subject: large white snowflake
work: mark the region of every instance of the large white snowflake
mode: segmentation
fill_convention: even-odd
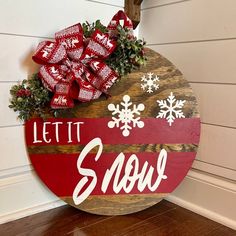
[[[176,100],[176,99],[172,92],[171,92],[167,99],[165,100],[157,100],[158,104],[159,104],[160,110],[157,117],[155,118],[166,118],[166,119],[169,124],[169,126],[171,126],[175,119],[178,118],[185,118],[185,117],[181,109],[186,101],[187,100]]]
[[[159,81],[159,77],[155,76],[157,75],[154,76],[154,74],[150,72],[151,73],[147,73],[147,76],[143,75],[141,79],[141,80],[143,83],[141,84],[141,88],[148,93],[152,93],[154,91],[152,90],[157,90],[159,88],[159,84],[157,82]]]
[[[111,111],[113,116],[111,121],[108,122],[108,127],[111,128],[117,127],[124,131],[122,131],[122,135],[126,137],[129,136],[131,128],[138,126],[136,127],[143,128],[144,126],[144,122],[140,120],[139,116],[141,111],[143,111],[145,108],[144,104],[140,103],[141,104],[136,105],[131,102],[130,100],[130,96],[128,95],[124,95],[123,97],[123,101],[116,105],[112,104],[112,103],[108,105],[108,110]],[[133,104],[133,108],[130,106]],[[121,104],[122,108],[119,108]]]

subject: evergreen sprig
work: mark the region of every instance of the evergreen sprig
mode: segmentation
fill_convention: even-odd
[[[144,47],[146,43],[146,42],[142,40],[135,37],[130,37],[130,35],[128,29],[124,28],[119,25],[117,28],[117,45],[116,49],[110,56],[106,61],[107,64],[117,72],[120,76],[124,76],[136,69],[145,64],[147,59],[145,56],[144,51]]]
[[[87,38],[91,37],[91,36],[94,32],[97,29],[104,33],[108,32],[107,28],[99,21],[101,20],[97,20],[97,21],[90,24],[90,23],[86,21],[86,22],[82,24],[83,32],[85,38]]]
[[[18,118],[21,120],[27,120],[35,116],[45,118],[48,114],[50,108],[49,103],[51,99],[53,94],[46,89],[42,84],[41,80],[39,79],[37,74],[33,74],[31,78],[27,80],[28,79],[24,79],[22,82],[15,85],[10,89],[11,98],[9,108],[12,108],[15,112],[19,112]]]

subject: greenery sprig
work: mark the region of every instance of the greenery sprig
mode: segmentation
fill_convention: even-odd
[[[20,83],[11,87],[10,93],[12,97],[10,101],[9,109],[10,108],[12,108],[15,112],[19,112],[18,118],[21,120],[27,120],[35,116],[45,118],[50,111],[50,107],[49,104],[53,94],[43,87],[41,80],[39,79],[37,74],[33,74],[31,78],[27,79],[25,79]]]
[[[19,114],[18,117],[21,120],[25,121],[33,117],[39,117],[46,118],[50,114],[57,117],[61,110],[55,109],[50,108],[50,101],[53,97],[53,93],[47,90],[43,85],[40,79],[36,73],[29,80],[25,79],[12,87],[10,91],[11,96],[10,103],[9,107]],[[121,76],[127,75],[129,73],[141,66],[144,65],[147,59],[144,53],[144,49],[145,41],[130,36],[128,29],[123,28],[122,26],[117,26],[117,34],[116,36],[117,46],[114,52],[107,58],[105,62]],[[95,30],[98,29],[104,33],[107,33],[107,28],[98,20],[90,25],[88,22],[82,24],[83,29],[84,33],[84,40],[89,39]]]
[[[118,26],[117,29],[117,47],[116,49],[110,56],[106,61],[107,64],[117,72],[120,76],[124,76],[143,65],[144,65],[147,59],[145,56],[144,51],[145,41],[138,39],[134,37],[130,37],[128,29]]]

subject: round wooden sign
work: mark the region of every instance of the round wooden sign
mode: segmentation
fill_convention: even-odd
[[[200,135],[200,122],[196,99],[188,83],[183,77],[180,71],[171,63],[159,54],[146,48],[148,60],[146,66],[121,79],[119,83],[115,84],[109,92],[113,95],[108,99],[104,97],[89,103],[78,104],[72,111],[65,110],[62,118],[52,118],[44,121],[40,119],[32,119],[26,122],[25,129],[27,147],[30,158],[36,172],[49,189],[64,201],[77,208],[92,213],[107,215],[116,215],[132,213],[142,210],[157,203],[176,188],[186,175],[191,166],[196,154]]]

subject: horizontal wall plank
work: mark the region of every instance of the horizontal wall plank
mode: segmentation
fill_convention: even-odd
[[[38,68],[38,65],[32,61],[32,56],[38,44],[43,40],[39,38],[25,37],[9,35],[0,35],[0,42],[1,40],[0,49],[1,52],[0,57],[0,81],[18,81],[27,78],[27,76],[37,72]]]
[[[7,178],[13,176],[15,176],[23,174],[33,170],[33,166],[30,164],[26,165],[20,165],[16,167],[12,168],[4,169],[0,170],[0,179]]]
[[[200,114],[202,122],[207,123],[220,125],[232,127],[236,128],[236,85],[232,85],[210,84],[203,84],[191,83],[192,88],[196,95],[199,106]]]
[[[0,127],[17,125],[22,124],[17,118],[17,113],[16,113],[11,109],[9,108],[10,92],[9,93],[11,86],[17,83],[0,83],[0,92],[1,90],[0,97],[0,111],[1,111],[5,114],[0,116]]]
[[[59,199],[51,192],[50,192],[34,173],[34,171],[17,176],[13,176],[8,178],[0,179],[0,200],[1,198],[0,205],[1,203],[0,212],[0,221],[5,216],[9,214],[13,214],[19,211],[27,210],[34,207],[52,202]]]
[[[2,1],[0,11],[0,33],[27,35],[46,37],[53,37],[55,32],[62,29],[66,27],[77,23],[86,21],[93,22],[99,18],[106,26],[112,17],[119,9],[119,8],[108,5],[82,0],[72,0],[69,2],[65,0],[51,1],[44,0],[38,1],[34,0],[30,1],[28,0],[24,0],[18,1],[11,0],[7,1]]]
[[[25,143],[24,128],[23,126],[17,126],[15,127],[11,127],[1,128],[0,131],[1,149],[0,168],[0,172],[3,171],[6,172],[10,173],[10,169],[13,169],[17,167],[30,165],[30,163],[26,149]],[[4,174],[0,173],[0,176]]]
[[[105,4],[111,5],[113,6],[124,7],[124,0],[87,0],[87,1],[100,3]]]
[[[221,41],[214,41],[206,42],[173,44],[150,46],[150,47],[164,56],[177,66],[177,68],[180,69],[188,80],[189,81],[199,82],[222,83],[236,83],[235,71],[236,51],[236,40],[225,40]]]
[[[204,162],[209,163],[227,168],[236,171],[236,166],[235,157],[234,150],[235,152],[236,129],[226,128],[203,124],[201,128],[201,133],[200,144],[197,156],[197,159]],[[217,173],[224,177],[224,173]],[[201,169],[205,171],[208,171],[208,169]]]
[[[193,1],[185,1],[178,4],[171,4],[164,7],[160,7],[143,10],[141,18],[140,33],[146,40],[148,44],[152,44],[172,42],[192,41],[227,38],[236,38],[236,24],[234,23],[236,19],[235,6],[235,0],[229,0],[225,1],[217,0],[199,0]]]
[[[224,167],[219,166],[212,163],[207,163],[202,161],[198,159],[195,159],[195,160],[192,166],[193,169],[200,170],[205,172],[208,173],[225,178],[235,181],[236,181],[236,170],[231,169]],[[198,156],[196,157],[198,158]]]
[[[190,1],[188,0],[160,0],[156,1],[152,0],[144,0],[142,4],[142,9],[152,8],[156,7],[165,6],[171,4],[177,4],[181,3],[185,1]]]

